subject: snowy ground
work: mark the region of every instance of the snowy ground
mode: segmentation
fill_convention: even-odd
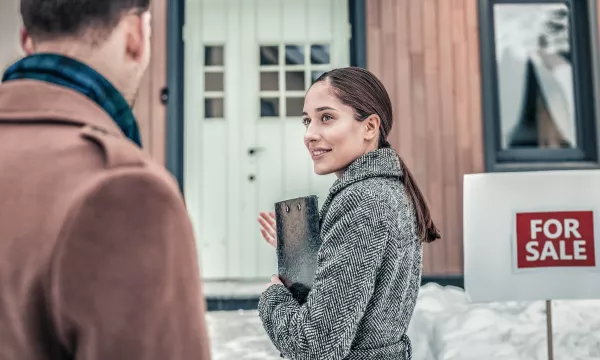
[[[416,310],[409,329],[409,335],[413,342],[414,360],[520,360],[547,359],[546,347],[545,306],[544,302],[526,303],[469,304],[463,291],[452,287],[443,288],[435,284],[427,284],[422,288]],[[248,360],[252,359],[271,360],[280,359],[279,355],[267,339],[256,311],[208,312],[208,319],[214,360]],[[555,360],[564,360],[600,359],[600,301],[554,301],[553,309]]]

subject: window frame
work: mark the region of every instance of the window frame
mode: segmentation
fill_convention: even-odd
[[[591,33],[596,29],[590,16],[589,4],[587,0],[479,0],[479,11],[480,29],[479,36],[481,68],[482,103],[485,167],[488,172],[505,171],[576,169],[599,168],[596,126],[597,110],[595,103],[597,98],[592,74],[595,74],[593,64],[593,48],[592,39],[598,38]],[[495,45],[494,10],[495,4],[535,4],[538,3],[565,3],[569,8],[569,37],[572,56],[577,144],[577,149],[501,149],[500,99],[499,95]]]

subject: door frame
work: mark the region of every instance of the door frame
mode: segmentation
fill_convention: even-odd
[[[162,101],[166,103],[167,108],[166,129],[166,144],[165,165],[178,182],[180,190],[184,194],[184,87],[184,50],[185,0],[168,0],[167,14],[167,86],[160,95]],[[350,41],[350,65],[366,68],[367,51],[366,46],[366,13],[365,0],[348,0],[349,20],[351,27],[352,35]]]

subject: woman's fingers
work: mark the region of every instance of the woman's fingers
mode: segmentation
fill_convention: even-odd
[[[261,227],[260,231],[264,239],[273,247],[277,247],[276,225],[275,218],[275,212],[268,213],[264,212],[259,213],[258,221]]]
[[[263,229],[261,229],[261,235],[262,233],[264,239],[272,246],[275,247],[277,246],[275,238],[273,237],[269,234]]]
[[[276,226],[275,222],[271,220],[269,215],[265,213],[261,213],[259,218],[258,220],[261,226],[266,230],[273,236],[275,236],[276,232]]]
[[[276,220],[275,213],[273,212],[271,212],[267,214],[266,218],[270,224],[271,224],[274,229],[276,228]]]

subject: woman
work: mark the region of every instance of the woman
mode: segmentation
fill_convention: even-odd
[[[321,233],[322,243],[318,256],[318,266],[311,291],[305,304],[300,305],[276,275],[262,295],[259,304],[260,317],[271,340],[284,356],[290,359],[364,359],[411,359],[410,340],[406,334],[420,287],[422,263],[422,242],[431,242],[441,236],[432,221],[428,207],[410,172],[387,141],[393,122],[391,101],[383,85],[374,75],[364,69],[348,67],[329,71],[318,78],[306,94],[302,121],[306,126],[304,142],[314,162],[314,172],[320,175],[335,173],[337,177],[321,210]],[[261,213],[259,219],[263,236],[271,245],[276,246],[273,215]]]

